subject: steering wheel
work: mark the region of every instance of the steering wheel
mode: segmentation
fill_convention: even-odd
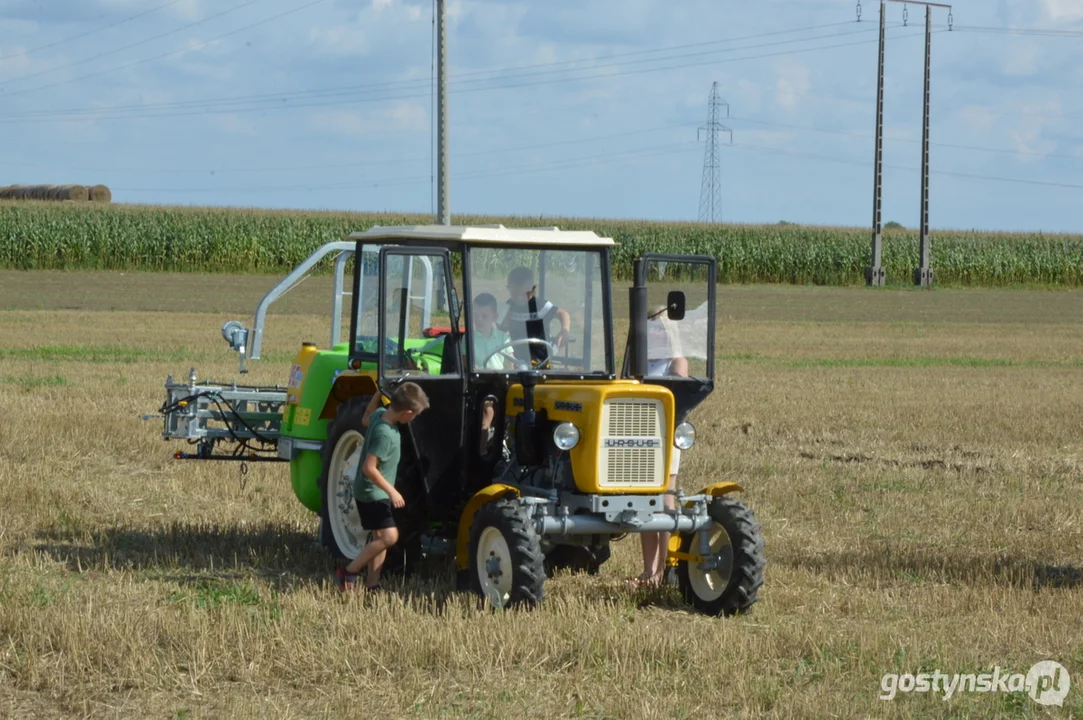
[[[517,370],[530,370],[530,365],[513,354],[506,352],[511,348],[524,345],[537,344],[543,345],[549,350],[548,357],[542,367],[547,369],[550,360],[558,354],[559,350],[554,344],[542,339],[528,337],[510,341],[493,350],[482,362],[482,368],[487,367],[489,360],[498,354],[513,362]]]

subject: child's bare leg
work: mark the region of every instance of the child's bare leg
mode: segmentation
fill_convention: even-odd
[[[370,562],[367,567],[366,582],[366,587],[373,588],[379,585],[382,568],[386,559],[387,551],[385,550],[375,556]]]
[[[655,583],[659,583],[663,580],[671,535],[671,532],[661,532],[656,534],[657,540],[657,546],[656,555],[651,569],[650,582]],[[664,499],[664,506],[671,510],[675,508],[675,498],[672,494],[667,494]],[[672,490],[676,487],[676,475],[671,475],[669,489]]]
[[[346,573],[357,574],[372,562],[376,556],[385,553],[387,549],[397,542],[398,536],[396,527],[373,531],[373,537],[358,556],[346,566]]]
[[[641,539],[643,562],[643,571],[639,578],[639,583],[659,584],[663,578],[671,533],[667,532],[657,532],[655,533],[641,533]],[[668,493],[664,498],[664,506],[669,509],[675,508],[675,498]],[[676,487],[676,475],[670,475],[669,491]]]
[[[398,529],[393,527],[375,531],[376,539],[382,544],[382,549],[371,559],[367,565],[366,587],[376,587],[379,583],[381,571],[387,554],[387,549],[394,545],[398,539]]]
[[[659,547],[659,532],[641,533],[641,540],[643,563],[643,571],[639,579],[642,582],[649,582],[655,574],[655,569]]]

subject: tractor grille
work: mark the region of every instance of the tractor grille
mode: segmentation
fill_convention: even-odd
[[[654,482],[655,456],[660,451],[653,449],[627,448],[608,448],[607,452],[608,472],[606,476],[606,484],[620,485],[631,484],[650,484]]]
[[[599,457],[599,483],[601,487],[618,486],[641,486],[664,485],[668,479],[664,464],[665,452],[663,413],[661,402],[653,399],[630,398],[605,401],[603,408],[603,432]]]
[[[657,401],[610,401],[609,406],[608,436],[617,438],[622,437],[652,437],[660,435],[660,428],[658,422],[659,407]]]

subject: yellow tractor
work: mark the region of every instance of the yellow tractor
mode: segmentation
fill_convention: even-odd
[[[338,252],[333,343],[323,351],[306,342],[295,359],[284,394],[270,389],[204,388],[195,384],[171,386],[166,412],[167,437],[203,438],[212,444],[227,437],[206,438],[198,404],[246,391],[262,415],[226,402],[231,439],[252,435],[290,465],[293,488],[300,501],[321,516],[321,539],[339,559],[356,556],[367,537],[351,496],[365,431],[361,418],[372,396],[408,379],[423,387],[431,407],[403,429],[403,457],[396,483],[407,504],[394,512],[400,532],[397,561],[410,567],[418,556],[453,555],[460,588],[474,590],[495,606],[533,605],[543,600],[546,577],[560,567],[596,573],[609,556],[611,539],[638,533],[671,532],[667,574],[695,609],[720,616],[750,608],[764,580],[764,541],[752,512],[732,495],[743,488],[732,482],[709,484],[693,494],[667,488],[679,454],[693,447],[697,434],[687,415],[713,392],[717,268],[712,257],[647,254],[636,260],[621,322],[615,319],[614,275],[628,277],[611,266],[613,240],[585,231],[442,226],[373,227],[320,250]],[[228,322],[222,334],[244,358],[258,359],[266,297],[253,330]],[[349,337],[343,339],[342,299],[349,297]],[[352,258],[352,287],[347,291],[342,272]]]

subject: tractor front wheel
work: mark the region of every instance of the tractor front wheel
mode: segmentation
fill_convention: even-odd
[[[470,537],[471,579],[473,589],[493,607],[534,606],[543,600],[546,575],[539,537],[534,527],[524,515],[518,503],[513,500],[502,499],[490,502],[479,509],[473,520]]]
[[[702,536],[706,532],[710,550],[701,561],[680,560],[677,567],[678,584],[685,599],[694,607],[705,614],[729,616],[746,610],[757,601],[757,594],[763,583],[765,560],[765,546],[760,527],[751,510],[742,503],[728,497],[720,497],[713,500],[708,510],[713,522],[696,533],[683,536],[680,547],[682,553],[700,555],[702,551]]]

